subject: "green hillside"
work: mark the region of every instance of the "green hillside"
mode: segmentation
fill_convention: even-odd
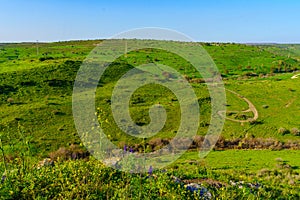
[[[73,41],[65,42],[38,44],[40,54],[36,56],[36,44],[6,44],[1,46],[0,57],[2,61],[0,69],[1,73],[0,85],[1,135],[4,144],[13,143],[18,144],[21,130],[29,139],[36,155],[46,156],[48,152],[56,150],[61,146],[67,146],[73,143],[80,143],[75,128],[72,116],[71,99],[73,83],[81,63],[90,50],[94,48],[98,41]],[[274,77],[270,72],[271,67],[276,68],[279,62],[290,70],[299,68],[299,62],[293,59],[271,53],[258,46],[250,46],[239,44],[211,44],[205,43],[204,46],[215,62],[225,78],[225,87],[247,97],[255,106],[259,114],[257,123],[241,123],[227,120],[222,134],[226,139],[239,138],[244,138],[247,134],[257,138],[274,138],[280,141],[299,140],[298,136],[289,133],[285,135],[277,131],[281,128],[289,130],[299,129],[299,111],[300,103],[298,98],[299,94],[298,86],[300,79],[290,79],[293,73],[285,73],[282,67]],[[140,143],[139,139],[124,134],[116,125],[111,114],[109,99],[116,80],[138,61],[142,63],[148,61],[170,65],[172,59],[176,60],[172,66],[180,72],[188,76],[191,82],[198,76],[188,63],[173,56],[171,60],[169,53],[146,51],[147,55],[143,52],[130,52],[127,58],[122,57],[113,64],[104,75],[103,82],[97,91],[97,107],[104,111],[100,114],[102,119],[106,119],[111,123],[103,123],[103,128],[109,133],[117,145],[119,141],[126,141],[131,144]],[[139,124],[148,124],[150,119],[147,112],[150,106],[158,102],[165,106],[169,117],[166,125],[156,137],[163,138],[172,138],[175,134],[178,127],[179,117],[179,105],[174,94],[163,87],[148,85],[137,90],[132,98],[131,109],[133,120]],[[199,99],[201,114],[201,120],[198,134],[205,135],[210,121],[210,101],[206,86],[202,83],[191,83]],[[227,100],[228,118],[240,120],[244,118],[252,118],[253,113],[241,113],[240,111],[247,110],[248,104],[236,95],[227,91]]]
[[[168,116],[165,125],[159,133],[145,140],[125,134],[116,124],[111,113],[111,99],[113,90],[118,80],[129,70],[142,63],[164,64],[172,67],[182,74],[192,87],[197,97],[201,114],[198,131],[189,150],[165,170],[154,169],[145,174],[126,173],[110,168],[88,155],[76,131],[72,113],[72,96],[74,81],[81,64],[89,53],[101,40],[46,43],[0,44],[0,172],[3,173],[0,185],[0,197],[6,199],[126,199],[137,197],[148,199],[199,199],[209,195],[214,199],[275,199],[299,199],[299,188],[300,109],[299,90],[300,78],[290,78],[299,73],[300,66],[296,45],[258,45],[207,43],[201,43],[205,49],[214,60],[222,75],[226,92],[226,121],[220,137],[213,151],[205,159],[199,159],[198,152],[210,124],[211,102],[207,86],[201,76],[189,63],[178,56],[162,50],[145,49],[128,53],[115,60],[108,68],[98,83],[90,79],[96,87],[95,113],[101,126],[111,141],[122,149],[138,152],[151,152],[162,148],[176,135],[180,122],[180,104],[174,93],[167,88],[156,84],[148,84],[137,89],[131,97],[129,111],[134,122],[142,127],[150,123],[148,111],[153,104],[163,105]],[[189,183],[197,183],[203,188],[193,193],[187,188]],[[40,166],[38,161],[47,157],[53,159]],[[175,143],[179,148],[185,138],[179,138]],[[172,78],[168,73],[161,72],[161,76]],[[136,163],[118,163],[130,166]],[[136,155],[122,150],[123,154]],[[156,161],[163,163],[164,159]]]

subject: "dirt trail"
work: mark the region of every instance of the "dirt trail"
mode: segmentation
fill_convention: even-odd
[[[295,79],[299,77],[300,77],[300,74],[298,74],[293,76],[292,75],[291,79]]]
[[[255,121],[257,120],[259,115],[258,116],[258,112],[256,108],[252,103],[252,102],[245,97],[231,90],[227,89],[226,90],[236,95],[240,98],[247,102],[249,106],[249,109],[240,112],[252,112],[254,116],[252,117],[254,118],[249,118],[245,120],[239,120],[226,117],[224,117],[228,120],[241,123],[246,122]]]

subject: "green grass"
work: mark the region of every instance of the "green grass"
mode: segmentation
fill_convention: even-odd
[[[64,42],[38,44],[39,54],[37,55],[36,44],[29,43],[19,44],[0,44],[0,138],[3,143],[3,150],[6,156],[14,158],[8,170],[20,169],[10,173],[11,181],[0,186],[0,194],[6,194],[5,198],[80,198],[87,196],[92,199],[97,197],[108,198],[132,198],[138,196],[144,198],[177,199],[185,195],[192,200],[193,196],[172,182],[170,176],[175,175],[183,179],[196,179],[203,178],[216,180],[228,184],[230,180],[262,183],[265,187],[253,195],[248,189],[242,190],[229,186],[219,190],[211,186],[207,186],[215,197],[222,199],[232,197],[238,199],[248,197],[252,199],[286,198],[287,194],[299,198],[299,150],[272,151],[268,150],[237,150],[213,151],[201,162],[196,151],[188,152],[169,168],[167,174],[157,172],[158,178],[151,182],[146,177],[120,173],[105,167],[95,160],[83,161],[57,162],[56,167],[37,170],[32,166],[40,159],[61,147],[75,143],[81,145],[73,120],[72,111],[72,91],[76,74],[83,60],[99,41],[72,41]],[[204,47],[214,60],[224,79],[225,88],[234,91],[250,100],[258,110],[259,116],[257,123],[240,123],[226,120],[222,134],[225,139],[244,138],[250,135],[256,138],[272,138],[276,140],[300,142],[299,136],[278,133],[278,129],[282,127],[287,129],[300,128],[299,122],[300,96],[299,85],[300,79],[290,79],[294,73],[287,71],[299,69],[299,49],[297,45],[285,45],[259,46],[235,44],[202,43]],[[149,62],[171,66],[190,79],[200,80],[201,76],[188,63],[176,55],[163,51],[146,50],[131,52],[115,61],[108,69],[98,85],[96,95],[96,107],[102,127],[117,146],[141,144],[143,141],[122,132],[115,123],[111,112],[110,101],[113,89],[118,79],[130,69],[138,65]],[[168,114],[167,123],[155,137],[171,139],[176,133],[180,120],[180,105],[174,94],[167,88],[153,84],[142,87],[135,91],[130,100],[130,112],[134,121],[142,126],[150,123],[148,112],[150,106],[158,103],[164,106]],[[199,102],[201,116],[198,134],[205,135],[210,121],[210,100],[207,86],[202,83],[191,83]],[[240,112],[248,109],[248,104],[233,93],[227,92],[227,110]],[[25,160],[29,162],[26,168],[20,162]],[[1,162],[0,172],[4,172],[4,166]],[[83,185],[81,180],[87,180]],[[144,188],[140,190],[141,182]],[[249,118],[254,114],[248,113]]]
[[[291,58],[294,58],[299,61],[300,57],[300,45],[298,44],[278,44],[274,45],[267,45],[259,46],[262,48],[272,53],[283,56]]]
[[[212,151],[203,161],[206,167],[212,170],[221,171],[226,172],[226,171],[230,172],[231,171],[235,173],[247,172],[250,173],[257,173],[259,170],[267,168],[267,169],[271,169],[275,168],[278,163],[277,159],[282,159],[286,163],[294,167],[295,171],[300,172],[300,160],[296,158],[300,155],[298,150],[284,150],[280,151],[264,150],[226,150],[224,151]],[[187,160],[199,160],[199,156],[198,152],[186,152],[174,165],[180,165],[186,163]]]
[[[218,67],[225,76],[230,76],[245,75],[249,73],[263,74],[267,74],[271,72],[282,71],[286,71],[290,69],[299,68],[299,64],[296,59],[292,58],[288,58],[287,56],[279,54],[275,54],[269,51],[263,47],[257,46],[238,44],[204,44],[203,48],[204,47],[211,56]]]
[[[6,44],[0,45],[0,62],[1,66],[0,69],[0,73],[7,72],[11,72],[20,70],[29,69],[40,67],[45,67],[51,65],[55,65],[60,64],[69,59],[82,61],[85,57],[100,41],[91,40],[93,41],[74,41],[66,42],[44,43],[40,43],[36,44],[32,43]],[[38,51],[36,50],[38,46]]]
[[[294,138],[290,135],[281,136],[277,131],[281,126],[289,129],[300,126],[298,122],[300,120],[299,111],[300,103],[298,98],[299,94],[298,86],[300,82],[300,79],[290,79],[292,73],[287,75],[279,76],[273,79],[253,79],[242,81],[227,81],[226,88],[233,90],[249,99],[257,108],[259,115],[259,119],[262,123],[251,128],[248,132],[258,136],[267,137],[273,137],[281,140]],[[249,127],[247,124],[245,129],[240,124],[238,128],[236,123],[227,121],[228,127],[224,127],[229,129],[241,132]],[[228,96],[228,103],[230,104],[231,96]],[[268,108],[264,108],[264,104],[268,106]],[[228,109],[232,110],[231,106],[228,106]]]
[[[17,123],[21,124],[26,134],[32,137],[33,146],[38,156],[46,156],[48,152],[55,150],[61,146],[66,146],[71,143],[80,143],[73,123],[71,105],[72,86],[78,69],[82,60],[98,41],[74,41],[67,42],[39,44],[40,57],[53,57],[53,60],[40,61],[36,56],[36,44],[9,44],[2,46],[1,57],[4,61],[8,55],[18,55],[18,60],[7,60],[1,64],[0,70],[1,74],[0,86],[1,90],[0,99],[1,119],[0,124],[4,145],[8,140],[18,144]],[[299,107],[298,91],[299,79],[290,79],[292,74],[280,74],[273,77],[265,78],[245,78],[241,80],[231,79],[225,81],[225,87],[247,97],[256,107],[259,113],[259,124],[252,125],[248,123],[241,124],[236,122],[226,121],[222,134],[226,138],[242,138],[248,133],[256,137],[275,138],[283,141],[299,139],[291,134],[281,135],[277,131],[281,127],[288,129],[299,128],[299,117],[298,113]],[[116,80],[132,67],[146,62],[150,59],[154,62],[173,66],[178,71],[191,77],[199,77],[187,62],[172,54],[172,60],[169,53],[144,50],[140,52],[132,52],[128,54],[127,58],[121,57],[110,67],[101,80],[102,84],[97,88],[96,104],[103,112],[101,118],[109,120],[110,124],[104,123],[103,127],[106,132],[111,135],[116,144],[120,141],[125,141],[130,144],[142,142],[141,141],[125,134],[115,125],[111,112],[109,100]],[[154,85],[148,85],[137,90],[132,97],[130,105],[130,111],[135,122],[141,124],[149,124],[148,110],[151,105],[159,103],[165,106],[169,117],[165,127],[158,133],[157,137],[170,138],[175,135],[180,118],[179,113],[179,105],[174,94],[165,88]],[[234,64],[248,62],[257,64],[263,61],[265,70],[269,70],[270,60],[275,61],[283,58],[262,50],[261,47],[234,44],[219,44],[219,46],[205,44],[204,47],[211,55],[222,72],[222,63],[237,72],[228,77],[234,77],[239,74],[242,76],[243,69]],[[199,127],[198,134],[202,135],[206,133],[210,119],[210,104],[209,95],[205,84],[191,83],[200,102],[201,122],[204,126]],[[227,92],[227,110],[232,111],[239,111],[246,110],[248,106],[246,102],[242,100],[235,95]],[[29,69],[22,62],[30,62],[31,58],[36,60]],[[7,103],[8,98],[13,98],[14,103]],[[249,59],[256,56],[260,59]],[[13,66],[7,71],[7,66]],[[269,108],[262,108],[265,104]],[[60,57],[60,53],[65,55]],[[248,113],[249,117],[253,114]]]

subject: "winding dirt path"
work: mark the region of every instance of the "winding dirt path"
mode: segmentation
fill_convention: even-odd
[[[300,77],[300,74],[297,74],[293,76],[292,75],[291,79],[295,79]]]
[[[228,120],[241,123],[246,122],[255,121],[257,120],[259,115],[258,116],[258,112],[256,108],[250,100],[243,96],[231,90],[227,89],[226,90],[236,95],[241,99],[247,102],[249,106],[249,109],[242,111],[240,111],[245,113],[248,112],[252,112],[254,116],[252,117],[254,118],[249,118],[245,120],[241,120],[233,119],[228,117],[224,117]]]

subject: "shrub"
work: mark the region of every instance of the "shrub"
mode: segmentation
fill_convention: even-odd
[[[12,98],[8,98],[7,101],[10,105],[14,103],[14,99]]]
[[[241,120],[246,120],[247,119],[247,115],[239,113],[240,114],[235,115],[235,117],[233,118]]]
[[[189,138],[174,138],[172,141],[172,148],[180,150],[185,150],[183,149],[189,148],[185,145],[190,144],[192,145],[192,140]]]
[[[168,144],[169,142],[167,140],[159,138],[155,138],[151,139],[148,143],[152,148],[152,149],[157,150],[163,147],[163,146]]]
[[[205,79],[201,78],[194,78],[193,79],[189,79],[187,80],[191,83],[205,83]]]
[[[215,149],[220,150],[222,150],[229,147],[227,142],[223,136],[220,136],[216,144]]]
[[[66,148],[67,147],[61,147],[56,151],[50,153],[49,155],[52,160],[57,160],[58,158],[64,160],[68,160],[73,159],[71,160],[87,158],[89,156],[89,152],[83,149],[77,145],[71,144],[70,146]]]
[[[278,129],[278,133],[284,135],[289,133],[289,131],[285,128],[282,127]]]
[[[49,60],[53,60],[55,58],[51,57],[42,57],[38,59],[40,60],[38,61],[44,62],[42,61]]]
[[[267,176],[265,175],[270,175],[271,174],[271,170],[265,168],[260,170],[257,172],[258,177]]]
[[[197,148],[200,148],[204,140],[204,137],[199,135],[197,135],[193,137],[193,146]]]
[[[298,136],[300,136],[300,130],[297,128],[292,128],[290,131],[293,135]]]
[[[259,120],[249,119],[249,124],[254,125],[264,124],[263,123],[263,121]]]
[[[266,109],[266,108],[270,108],[268,107],[270,106],[266,105],[261,106]]]

